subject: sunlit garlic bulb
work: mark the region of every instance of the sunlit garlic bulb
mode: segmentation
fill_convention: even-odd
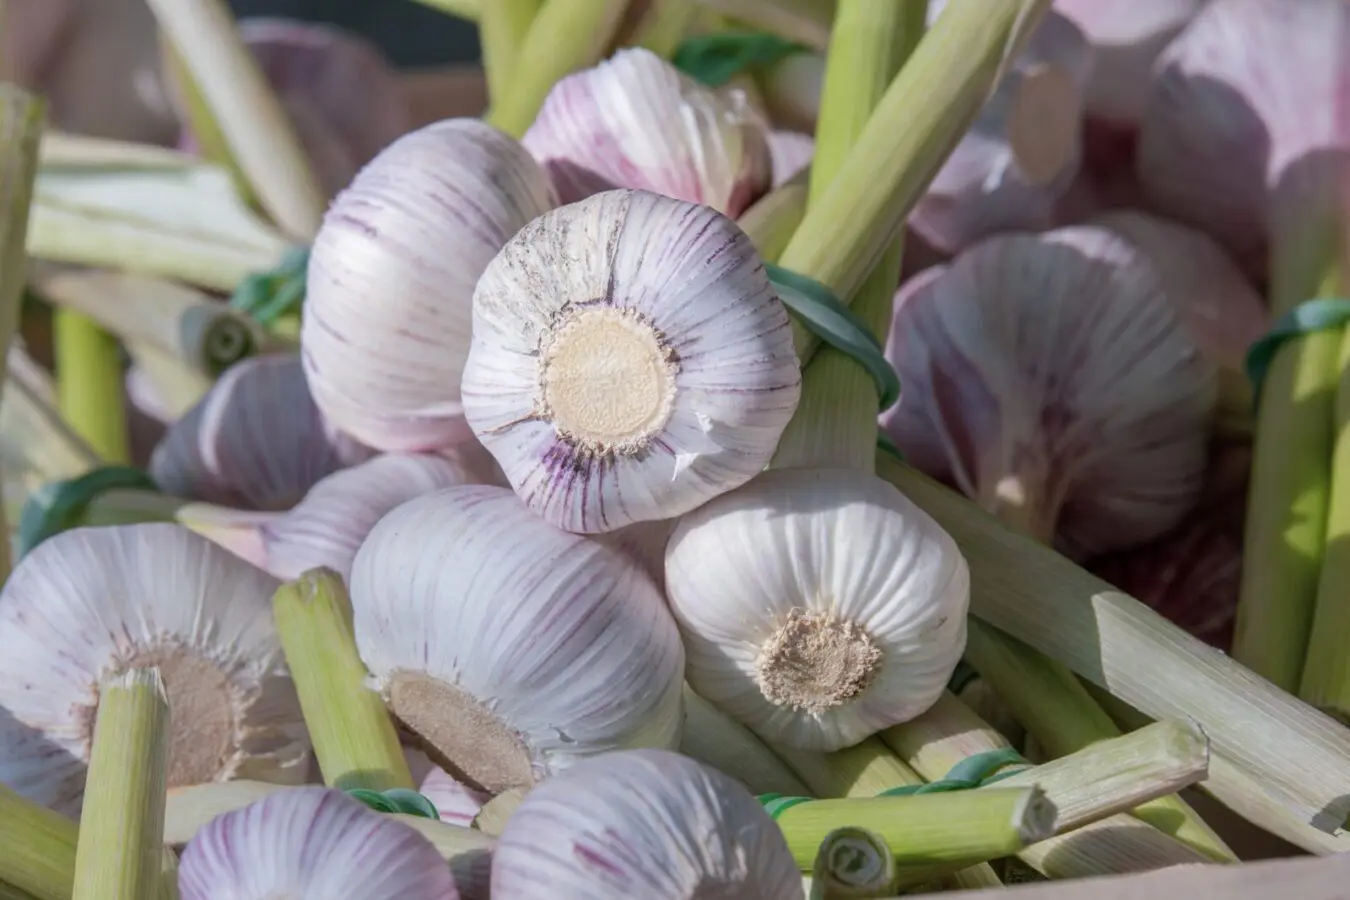
[[[965,647],[969,581],[967,566],[952,538],[894,487],[866,473],[852,470],[775,469],[683,517],[671,538],[666,554],[666,592],[686,644],[686,677],[695,691],[766,739],[805,749],[836,750],[925,712],[941,694]]]
[[[909,282],[899,291],[887,352],[907,389],[902,402],[882,416],[883,427],[913,465],[951,483],[1006,522],[1047,543],[1059,536],[1062,549],[1077,554],[1098,553],[1147,541],[1175,525],[1193,506],[1201,486],[1215,390],[1214,368],[1203,356],[1146,258],[1122,238],[1100,227],[1078,226],[1037,235],[1007,234],[979,242],[946,267],[932,268]]]
[[[811,135],[790,131],[777,130],[769,134],[769,146],[772,160],[773,186],[777,187],[790,180],[811,163],[814,153],[814,140]]]
[[[304,781],[308,766],[307,734],[271,618],[271,600],[278,582],[199,536],[169,523],[74,529],[49,538],[21,560],[0,595],[0,783],[68,815],[77,815],[83,799],[85,775],[101,680],[134,667],[158,666],[164,678],[172,711],[168,781],[170,787],[241,778],[294,784]]]
[[[564,204],[615,188],[641,189],[709,206],[734,218],[769,188],[771,172],[766,124],[741,91],[730,88],[718,91],[700,84],[651,51],[636,47],[622,50],[600,65],[568,76],[555,85],[522,142],[548,172]]]
[[[543,783],[529,793],[508,820],[494,855],[491,890],[494,900],[530,900],[545,896],[562,900],[718,900],[738,897],[747,900],[799,900],[803,897],[802,880],[782,832],[755,798],[730,777],[679,754],[656,750],[633,750],[602,755]]]
[[[488,266],[474,296],[473,341],[463,380],[464,411],[472,428],[526,504],[558,528],[587,533],[609,531],[635,522],[675,517],[750,479],[767,465],[798,402],[801,378],[786,310],[775,293],[751,242],[735,223],[709,208],[642,191],[610,191],[548,213],[523,228]]]
[[[276,511],[291,508],[315,483],[331,473],[371,458],[376,452],[334,427],[320,412],[309,392],[298,355],[266,355],[243,360],[226,371],[202,400],[170,428],[152,454],[149,472],[161,490],[172,495],[244,509]]]
[[[586,756],[627,747],[674,747],[680,738],[684,656],[677,629],[657,588],[633,561],[593,540],[556,529],[535,516],[506,488],[467,485],[425,495],[396,508],[377,524],[357,554],[350,580],[356,638],[362,657],[395,716],[436,763],[468,787],[493,792],[530,785]]]
[[[456,900],[459,896],[450,868],[432,843],[408,825],[372,810],[342,792],[320,787],[304,787],[273,793],[245,807],[218,816],[198,831],[185,847],[179,868],[179,889],[183,900],[272,900]]]
[[[449,445],[468,434],[460,402],[460,379],[469,350],[474,287],[487,264],[522,226],[556,204],[547,176],[519,144],[477,119],[451,119],[428,125],[397,140],[365,167],[329,208],[310,255],[301,341],[304,369],[317,406],[333,424],[373,447],[387,451],[426,451]]]

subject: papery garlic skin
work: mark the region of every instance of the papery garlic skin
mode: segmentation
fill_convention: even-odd
[[[815,147],[814,139],[811,135],[790,131],[776,130],[769,134],[769,145],[772,161],[773,187],[778,187],[790,180],[811,164]]]
[[[487,793],[475,790],[459,782],[439,767],[434,766],[420,782],[419,792],[434,804],[442,822],[469,828],[482,808],[491,798]]]
[[[474,296],[473,341],[463,380],[464,413],[525,504],[556,526],[585,534],[609,531],[637,522],[675,517],[744,482],[766,467],[800,397],[801,377],[786,310],[772,288],[751,242],[735,223],[711,209],[642,191],[610,191],[559,209],[533,221],[512,238],[485,271]]]
[[[687,649],[686,677],[695,691],[767,740],[805,749],[828,751],[850,746],[880,730],[923,714],[941,694],[965,647],[969,584],[968,567],[951,537],[895,488],[865,472],[842,469],[774,469],[682,518],[666,548],[666,592]]]
[[[553,528],[534,515],[506,488],[464,485],[425,495],[396,508],[377,524],[358,553],[349,578],[357,645],[376,685],[405,729],[420,736],[421,748],[453,777],[473,788],[494,792],[527,786],[591,755],[623,747],[675,747],[679,742],[684,655],[677,629],[657,588],[633,561],[594,541]]]
[[[460,379],[470,346],[473,290],[486,265],[521,227],[557,203],[546,175],[518,142],[476,119],[454,119],[433,123],[399,138],[367,165],[331,205],[311,251],[301,341],[304,370],[317,406],[334,425],[379,450],[418,452],[439,449],[469,435],[460,402]]]
[[[1194,505],[1203,480],[1209,425],[1215,402],[1215,372],[1180,321],[1177,310],[1150,263],[1124,239],[1100,227],[1078,226],[1037,235],[1010,234],[987,239],[964,252],[950,266],[931,269],[901,287],[886,352],[907,388],[902,402],[882,415],[881,424],[913,466],[954,485],[987,510],[1032,535],[1078,557],[1142,543],[1172,528]]]
[[[525,900],[545,896],[562,900],[714,900],[721,898],[788,900],[803,898],[802,880],[782,833],[755,798],[730,777],[678,754],[659,750],[633,750],[608,754],[585,762],[539,785],[526,796],[506,824],[494,855],[491,892],[495,900]]]
[[[179,867],[179,889],[183,900],[271,900],[282,897],[297,900],[457,900],[459,895],[449,867],[431,842],[408,825],[374,811],[340,791],[319,787],[303,787],[274,793],[250,805],[216,817],[197,832],[184,849]]]
[[[771,174],[767,125],[740,90],[714,90],[697,82],[648,49],[637,47],[622,49],[596,67],[569,75],[554,86],[522,143],[544,167],[565,204],[605,191],[620,188],[642,189],[713,208],[734,218],[769,188]]]
[[[297,354],[253,356],[230,367],[199,403],[170,427],[152,454],[149,473],[161,490],[172,495],[243,509],[266,511],[290,509],[324,476],[372,458],[377,452],[337,429],[321,414],[310,394]]]
[[[308,764],[308,737],[271,616],[271,599],[279,582],[200,537],[175,525],[159,523],[70,530],[48,539],[20,561],[0,595],[0,781],[22,795],[74,817],[80,811],[100,681],[134,667],[159,666],[171,708],[179,712],[171,725],[168,783],[171,787],[242,778],[294,784],[304,781]]]

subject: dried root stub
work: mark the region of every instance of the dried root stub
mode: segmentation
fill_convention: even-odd
[[[27,797],[74,817],[80,810],[101,681],[135,667],[159,666],[165,682],[172,714],[168,784],[173,787],[240,778],[286,783],[302,783],[308,771],[307,733],[271,618],[270,603],[278,582],[214,544],[173,524],[147,524],[70,530],[45,541],[20,562],[0,593],[0,781]]]
[[[801,378],[787,315],[750,241],[735,223],[709,208],[641,191],[610,191],[542,215],[518,232],[486,269],[474,295],[473,343],[463,378],[464,409],[471,426],[526,504],[555,526],[582,533],[606,532],[637,522],[673,518],[746,481],[766,467],[798,402]]]
[[[465,485],[425,495],[394,509],[377,524],[357,554],[350,581],[358,650],[395,717],[433,761],[466,786],[493,793],[531,785],[582,758],[620,747],[675,747],[679,741],[684,656],[676,627],[657,588],[634,561],[587,538],[560,531],[535,516],[506,488]]]
[[[948,266],[929,269],[900,290],[886,353],[907,387],[902,402],[882,416],[882,426],[916,467],[953,485],[1008,523],[1077,557],[1140,544],[1174,527],[1195,503],[1203,481],[1209,426],[1215,399],[1215,376],[1148,260],[1123,239],[1102,228],[1081,226],[1035,235],[1012,234],[990,238],[966,251]]]

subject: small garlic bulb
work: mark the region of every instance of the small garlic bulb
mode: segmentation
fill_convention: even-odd
[[[460,378],[469,349],[474,287],[488,262],[521,227],[556,204],[547,176],[519,144],[477,119],[454,119],[434,123],[403,136],[380,153],[334,201],[315,240],[310,258],[301,340],[303,366],[317,406],[334,425],[380,451],[427,451],[451,444],[467,435],[460,402]]]
[[[776,130],[769,134],[769,145],[772,162],[773,187],[778,187],[790,180],[811,164],[814,153],[814,139],[811,135],[790,131]]]
[[[462,486],[424,495],[393,510],[376,525],[358,553],[349,578],[356,637],[361,655],[392,712],[438,766],[469,787],[494,792],[531,785],[584,757],[622,747],[673,747],[679,743],[684,656],[677,629],[658,590],[633,561],[589,539],[560,531],[533,515],[509,489],[486,486]]]
[[[313,786],[275,792],[245,807],[220,815],[201,828],[185,847],[179,867],[178,887],[183,900],[272,900],[279,897],[300,900],[456,900],[460,896],[450,869],[434,845],[417,831],[394,818],[375,812],[340,791]]]
[[[752,244],[735,223],[709,208],[641,191],[611,191],[559,209],[534,220],[510,240],[485,271],[474,296],[473,341],[463,380],[464,411],[472,428],[526,504],[555,526],[582,533],[606,532],[639,521],[673,518],[748,480],[766,467],[799,400],[801,377],[786,310],[772,288]]]
[[[955,486],[1008,523],[1047,543],[1059,536],[1061,549],[1079,556],[1143,543],[1172,527],[1193,507],[1202,483],[1209,426],[1215,398],[1215,373],[1179,320],[1179,303],[1168,296],[1152,265],[1127,242],[1104,228],[1077,225],[1040,235],[1009,234],[986,239],[946,266],[929,270],[901,287],[886,352],[907,388],[902,402],[881,416],[882,425],[912,465]]]
[[[938,699],[965,648],[969,579],[966,563],[949,535],[891,485],[865,472],[842,469],[774,469],[682,518],[669,542],[666,558],[666,591],[687,648],[686,678],[695,691],[767,740],[805,749],[829,751],[851,746],[880,730],[922,714]]]
[[[713,208],[729,216],[737,216],[769,188],[771,171],[766,125],[742,92],[734,89],[714,90],[697,82],[648,49],[637,47],[624,49],[596,67],[567,76],[554,86],[522,143],[547,170],[564,204],[615,188],[642,189]]]
[[[802,879],[782,833],[757,800],[732,778],[678,754],[659,750],[633,750],[606,754],[578,765],[533,789],[515,810],[502,833],[494,856],[491,889],[494,900],[530,900],[545,896],[559,900],[714,900],[733,897],[748,900],[800,900],[803,896]]]
[[[198,404],[171,426],[152,454],[149,473],[161,490],[172,495],[243,509],[270,511],[289,509],[317,482],[331,473],[371,458],[376,452],[335,428],[319,411],[309,393],[298,355],[266,355],[247,359],[230,367]]]
[[[271,600],[278,582],[202,538],[175,525],[157,523],[71,530],[44,541],[19,563],[0,593],[0,772],[0,781],[28,798],[74,817],[80,808],[101,680],[132,668],[157,666],[163,675],[172,711],[168,784],[173,787],[240,778],[295,784],[305,780],[308,763],[307,733],[271,617]]]

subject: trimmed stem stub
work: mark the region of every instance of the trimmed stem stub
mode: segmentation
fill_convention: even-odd
[[[773,703],[812,713],[819,713],[846,703],[860,696],[871,683],[882,662],[883,654],[862,626],[828,612],[820,613],[794,609],[787,615],[786,620],[762,646],[756,665],[756,679],[764,696]]]

